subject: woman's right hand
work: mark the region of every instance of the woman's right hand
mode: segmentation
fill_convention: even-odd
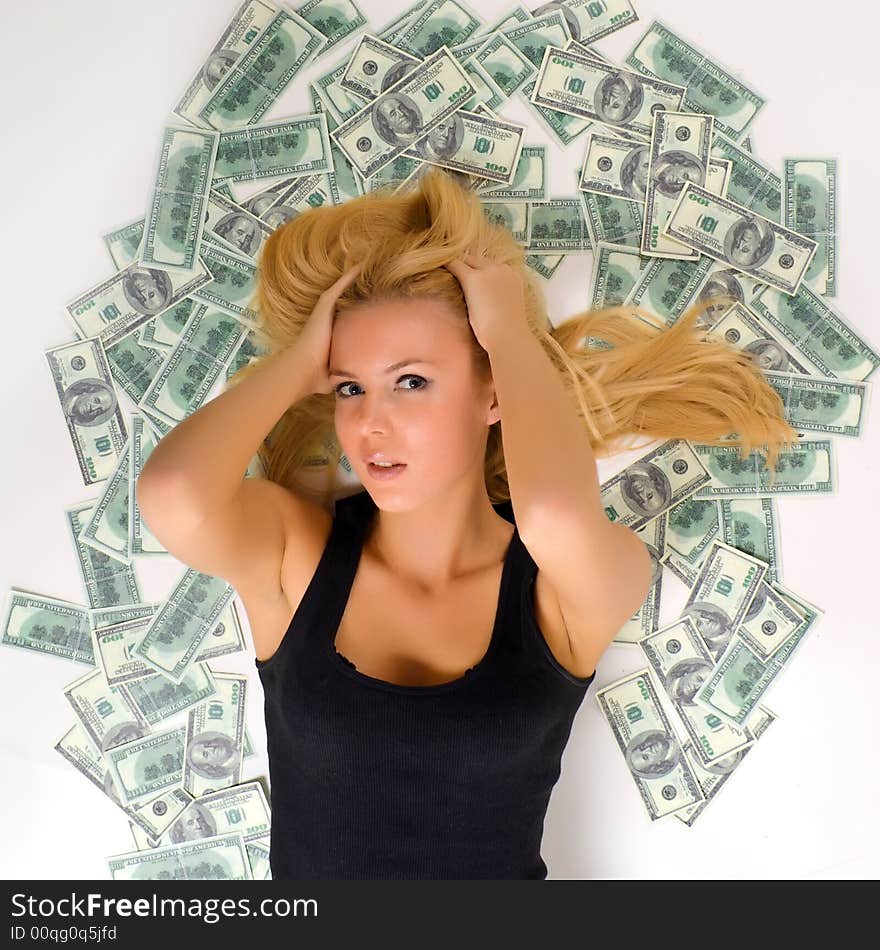
[[[295,344],[304,355],[313,371],[310,383],[310,392],[324,394],[332,392],[333,388],[329,376],[329,353],[336,302],[339,295],[355,278],[362,265],[359,263],[347,271],[321,294],[305,326]]]

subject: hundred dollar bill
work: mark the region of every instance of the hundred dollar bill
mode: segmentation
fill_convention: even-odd
[[[199,122],[219,130],[226,130],[256,123],[275,101],[298,72],[311,62],[315,53],[326,46],[326,38],[302,16],[289,8],[279,8],[264,30],[230,67],[202,105],[198,114]]]
[[[80,574],[89,604],[93,608],[114,605],[130,605],[142,602],[141,594],[135,573],[132,565],[82,542],[79,536],[94,508],[95,503],[94,499],[65,507],[64,512],[69,534],[76,553]]]
[[[148,204],[143,235],[137,258],[138,263],[147,267],[160,267],[167,271],[175,270],[191,273],[198,260],[206,213],[208,193],[213,175],[219,137],[217,132],[168,125],[164,128],[160,143],[158,166]]]
[[[543,59],[531,97],[531,102],[645,136],[651,135],[653,114],[659,109],[678,111],[681,107],[685,91],[683,86],[644,76],[632,71],[601,63],[572,47],[567,50],[549,45],[545,50]]]
[[[599,707],[609,724],[651,820],[656,820],[687,806],[703,801],[704,797],[691,767],[685,758],[678,738],[662,707],[658,692],[649,669],[645,668],[616,681],[596,693]]]
[[[246,0],[239,7],[189,84],[182,97],[173,110],[177,114],[194,125],[202,124],[199,113],[204,103],[208,101],[218,84],[241,56],[263,32],[278,11],[278,7],[267,0]]]
[[[526,249],[529,253],[536,254],[580,253],[590,251],[593,247],[583,215],[579,198],[575,196],[529,202],[528,230],[525,242]]]
[[[271,234],[273,229],[260,218],[216,190],[211,190],[208,201],[205,230],[210,233],[215,241],[224,245],[234,252],[256,260],[266,240]]]
[[[694,751],[692,743],[688,741],[684,745],[685,755],[695,774],[705,797],[704,801],[677,811],[674,816],[690,828],[709,803],[715,798],[744,758],[754,747],[754,743],[746,748],[738,750],[723,758],[716,760],[707,766],[703,765]],[[750,728],[757,742],[769,727],[778,717],[765,706],[758,706],[755,714],[750,722]]]
[[[211,792],[207,792],[192,800],[173,822],[169,824],[160,845],[173,844],[235,832],[242,834],[246,842],[257,840],[268,834],[271,829],[271,817],[269,804],[259,781],[251,781]]]
[[[600,487],[601,503],[609,520],[637,530],[664,513],[710,481],[710,475],[692,445],[685,440],[668,440],[604,482]]]
[[[804,276],[804,282],[817,293],[827,296],[836,296],[837,271],[837,160],[831,159],[783,158],[785,199],[783,225],[795,231],[807,235],[817,242],[818,248]]]
[[[212,182],[214,188],[225,182],[257,181],[264,178],[310,174],[332,170],[327,120],[322,112],[290,116],[282,120],[221,132]]]
[[[369,33],[362,35],[349,60],[339,81],[340,86],[369,101],[373,100],[389,87],[397,82],[422,60],[392,45]]]
[[[133,648],[132,653],[144,659],[158,672],[165,674],[176,683],[180,683],[207,635],[216,623],[217,617],[234,595],[233,587],[221,579],[212,577],[191,569],[186,569],[160,609],[152,619],[141,642]]]
[[[715,660],[725,648],[732,635],[747,615],[750,605],[767,570],[767,564],[743,551],[728,544],[716,537],[708,550],[681,614],[691,618]]]
[[[145,222],[145,216],[141,216],[102,235],[102,239],[110,255],[116,269],[119,270],[134,262],[142,240]]]
[[[128,698],[119,688],[108,683],[102,669],[98,666],[64,687],[64,695],[71,704],[78,717],[97,746],[104,753],[123,743],[127,743],[147,735],[150,731],[150,726],[137,707],[130,703]]]
[[[82,340],[47,350],[45,355],[85,486],[101,483],[109,477],[127,450],[128,433],[123,414],[112,379],[106,354],[100,340],[96,338]]]
[[[214,675],[216,690],[215,694],[190,710],[187,723],[183,786],[195,798],[239,783],[240,779],[246,714],[247,676],[217,671]]]
[[[755,450],[740,459],[740,447],[728,445],[707,445],[696,443],[692,445],[702,464],[710,474],[711,480],[696,493],[697,498],[719,498],[749,495],[781,495],[834,493],[837,480],[836,469],[836,457],[829,439],[803,439],[792,449],[780,452],[774,471],[769,474],[764,456]]]
[[[767,286],[760,287],[749,303],[749,307],[768,324],[779,332],[813,363],[819,372],[827,376],[859,381],[867,379],[880,364],[880,355],[829,303],[802,283],[795,295],[791,296]]]
[[[649,156],[649,166],[641,246],[641,253],[645,255],[698,260],[701,252],[684,248],[677,242],[661,234],[685,183],[690,182],[705,187],[713,130],[713,116],[684,112],[671,112],[660,110],[654,116]]]
[[[793,606],[805,616],[805,620],[774,654],[766,660],[752,650],[743,638],[734,635],[710,674],[695,697],[695,702],[730,723],[740,726],[750,721],[759,700],[788,665],[794,653],[824,613],[819,608],[777,584],[777,590],[791,601]]]
[[[130,438],[120,453],[116,467],[109,475],[92,511],[85,520],[77,540],[130,565],[132,559],[128,548],[130,512],[129,505],[130,459]]]
[[[138,406],[149,410],[152,416],[160,418],[173,426],[188,416],[202,405],[224,370],[245,332],[245,325],[229,314],[200,303],[193,312],[184,329],[178,342],[168,354]]]
[[[414,14],[394,35],[392,39],[382,38],[407,51],[422,58],[428,58],[440,48],[442,44],[446,46],[461,44],[474,34],[481,25],[481,19],[460,0],[430,0],[425,5],[420,7]]]
[[[707,765],[753,743],[754,738],[750,730],[732,726],[693,702],[694,695],[713,668],[715,661],[690,617],[682,616],[671,624],[640,640],[639,644],[685,728],[702,763]]]
[[[181,786],[183,772],[186,726],[180,725],[160,732],[153,732],[105,750],[105,757],[122,801],[128,805],[142,802],[170,789]]]
[[[736,302],[713,323],[708,335],[748,354],[765,374],[774,371],[785,373],[791,371],[798,374],[812,374],[816,372],[800,351],[744,303]]]
[[[211,274],[200,258],[192,272],[146,267],[135,262],[116,273],[110,278],[91,288],[66,306],[66,313],[78,333],[84,338],[98,338],[105,347],[111,346],[161,313],[179,303],[194,290],[211,280]]]
[[[593,250],[593,270],[589,297],[591,307],[595,309],[622,305],[640,274],[649,265],[649,259],[640,255],[637,249],[612,243],[600,242]]]
[[[729,136],[737,140],[741,138],[765,103],[765,99],[736,78],[655,18],[624,61],[640,73],[676,83],[686,83],[687,88],[683,106],[688,111],[699,112],[714,115],[716,126]]]
[[[494,182],[508,185],[512,183],[523,144],[525,126],[502,119],[497,119],[460,109],[434,125],[432,129],[402,154],[436,165],[473,175],[477,175]]]
[[[331,135],[352,165],[363,178],[368,178],[426,135],[431,129],[458,109],[477,89],[444,44],[369,104],[334,129]]]
[[[107,861],[112,880],[253,880],[243,836],[237,832],[157,848],[150,851],[140,851],[111,856]]]
[[[764,374],[768,382],[781,397],[784,407],[785,417],[796,429],[821,432],[828,434],[855,437],[860,436],[867,403],[868,384],[857,381],[810,375],[806,376],[790,372],[779,372],[767,369]]]
[[[698,185],[688,182],[684,186],[662,232],[696,250],[789,294],[796,292],[817,246],[816,242],[763,217],[732,201],[715,195]]]
[[[0,626],[2,633],[0,640],[3,644],[67,659],[91,667],[96,667],[89,623],[89,609],[78,604],[12,587],[7,591],[2,622]]]
[[[769,583],[763,578],[744,618],[736,630],[736,636],[743,640],[749,647],[763,659],[769,659],[785,644],[806,619],[804,613],[798,610]]]

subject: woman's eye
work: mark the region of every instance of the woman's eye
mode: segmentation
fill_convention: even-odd
[[[427,384],[427,380],[416,374],[407,374],[398,379],[398,384],[401,380],[410,379],[415,379],[426,385],[415,386],[417,387],[407,386],[403,388],[413,390],[423,389]],[[347,393],[342,391],[344,387],[351,386],[357,386],[358,384],[351,382],[346,382],[338,385],[335,390],[336,394],[342,398],[349,398],[353,393]]]

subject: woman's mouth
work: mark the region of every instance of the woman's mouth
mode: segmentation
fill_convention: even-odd
[[[367,465],[367,469],[371,476],[378,480],[387,480],[392,479],[401,474],[406,467],[405,463],[396,463],[392,465],[379,465],[370,461]]]

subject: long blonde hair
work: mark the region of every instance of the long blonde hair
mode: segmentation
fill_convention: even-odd
[[[708,444],[740,446],[741,460],[751,451],[764,449],[772,480],[780,450],[797,442],[797,432],[784,418],[782,400],[747,353],[710,339],[696,323],[701,312],[718,301],[712,298],[695,303],[670,327],[644,309],[625,305],[581,311],[553,327],[548,317],[540,279],[525,261],[526,252],[504,226],[490,222],[478,197],[437,166],[431,166],[412,186],[395,190],[388,185],[340,204],[309,208],[271,233],[260,255],[254,305],[260,317],[255,339],[262,355],[231,376],[229,386],[244,380],[266,356],[296,342],[321,293],[354,264],[364,262],[359,275],[338,298],[337,313],[367,302],[392,298],[437,298],[467,321],[467,305],[459,282],[442,265],[468,251],[511,264],[523,274],[527,323],[561,376],[586,429],[597,458],[631,447],[624,438],[635,432],[650,441],[673,438]],[[328,509],[340,492],[339,468],[346,466],[334,427],[335,394],[311,394],[289,406],[257,451],[266,478],[315,499]],[[485,483],[491,503],[510,500],[499,421],[489,428],[485,456]],[[470,333],[475,370],[484,378],[491,372],[488,355]]]

